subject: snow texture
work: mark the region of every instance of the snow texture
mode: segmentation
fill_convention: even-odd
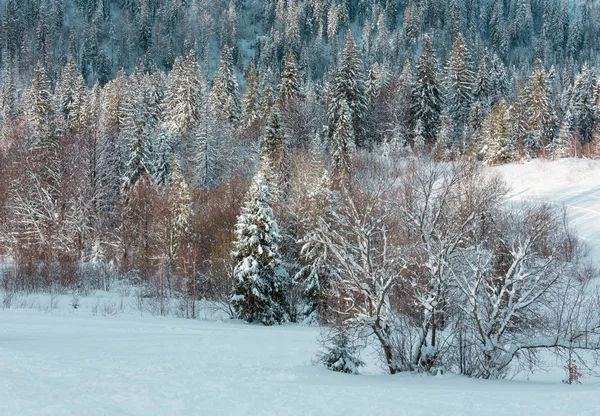
[[[600,161],[594,160],[569,158],[551,162],[538,159],[522,164],[512,164],[500,166],[496,168],[512,187],[511,194],[512,199],[532,202],[545,201],[567,208],[571,226],[590,249],[590,257],[596,264],[600,265]]]
[[[310,363],[317,349],[318,329],[289,325],[267,327],[229,322],[213,322],[128,315],[109,317],[93,316],[83,308],[75,311],[47,314],[26,310],[0,310],[0,414],[17,416],[42,415],[78,416],[93,415],[117,416],[150,415],[299,415],[395,415],[525,415],[530,416],[597,415],[600,408],[600,382],[585,377],[583,385],[566,385],[560,382],[563,372],[546,374],[536,381],[484,381],[449,375],[432,377],[403,374],[396,376],[383,375],[373,365],[359,376],[336,373]]]

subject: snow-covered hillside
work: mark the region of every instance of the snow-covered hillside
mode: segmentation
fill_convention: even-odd
[[[567,208],[571,224],[590,249],[590,257],[600,265],[600,161],[584,159],[565,159],[551,162],[537,159],[527,163],[504,165],[496,168],[504,177],[511,186],[512,199],[530,201],[548,201]]]
[[[59,415],[64,416],[104,415],[108,416],[161,415],[274,415],[345,415],[522,415],[533,416],[600,415],[600,380],[585,373],[582,385],[563,385],[562,362],[549,361],[545,366],[548,372],[520,376],[514,380],[490,381],[447,375],[434,377],[408,374],[385,375],[368,353],[362,357],[369,364],[361,376],[333,373],[311,363],[318,349],[319,329],[294,325],[267,327],[231,321],[189,320],[138,315],[134,298],[111,298],[101,293],[80,300],[81,308],[73,310],[69,297],[61,297],[53,308],[51,297],[40,296],[14,304],[40,309],[0,309],[0,415],[21,416]],[[600,162],[570,159],[556,162],[537,161],[495,168],[512,184],[512,198],[530,201],[547,200],[568,207],[573,226],[592,248],[596,261],[600,260]],[[216,315],[202,314],[210,319]]]

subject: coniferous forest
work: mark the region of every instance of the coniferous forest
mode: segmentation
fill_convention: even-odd
[[[598,297],[586,288],[597,273],[587,262],[584,247],[569,227],[564,212],[549,204],[507,203],[508,186],[488,167],[533,159],[600,158],[600,4],[587,0],[44,0],[4,0],[0,5],[0,231],[1,279],[5,306],[20,292],[86,293],[125,283],[135,288],[154,313],[196,318],[202,300],[219,306],[234,318],[270,325],[291,321],[328,327],[320,360],[333,370],[356,374],[362,364],[356,353],[365,338],[376,344],[386,371],[454,372],[480,378],[502,378],[514,364],[535,366],[537,350],[600,352]]]

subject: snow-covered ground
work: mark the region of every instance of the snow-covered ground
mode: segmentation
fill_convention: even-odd
[[[524,164],[511,164],[494,168],[502,174],[512,188],[511,194],[515,200],[538,201],[548,201],[559,206],[566,206],[569,216],[571,225],[591,250],[590,257],[600,265],[600,161],[583,159],[564,159],[551,162],[537,159]]]
[[[130,415],[277,415],[383,415],[526,415],[530,416],[571,415],[600,416],[600,380],[586,375],[582,385],[566,385],[560,382],[565,376],[560,363],[548,363],[550,371],[503,381],[476,380],[450,375],[432,377],[408,374],[386,376],[373,362],[373,356],[362,357],[371,363],[361,376],[333,373],[311,363],[318,348],[318,329],[293,325],[266,327],[225,320],[191,320],[140,315],[133,296],[100,293],[80,300],[78,309],[72,309],[70,297],[31,296],[15,299],[11,309],[0,310],[0,416],[83,415],[125,416]],[[552,163],[538,161],[497,168],[512,185],[513,197],[525,200],[543,199],[568,206],[574,227],[593,248],[594,255],[600,256],[600,163],[581,160],[566,160]],[[213,319],[219,315],[208,310],[202,317]]]
[[[379,374],[357,376],[334,373],[310,364],[316,349],[317,329],[290,325],[269,328],[228,321],[224,322],[196,321],[173,318],[141,317],[130,314],[109,317],[93,316],[90,311],[80,310],[45,313],[28,310],[7,310],[0,312],[0,415],[22,416],[61,415],[253,415],[395,415],[596,415],[600,414],[600,383],[590,379],[585,385],[570,386],[560,383],[561,374],[552,372],[541,377],[541,381],[483,381],[454,376],[433,377],[410,375],[391,376]]]

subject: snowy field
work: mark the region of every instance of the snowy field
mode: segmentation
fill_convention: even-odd
[[[354,416],[363,415],[525,415],[529,416],[572,415],[600,416],[600,380],[586,374],[581,385],[566,385],[560,382],[565,376],[560,362],[547,362],[547,371],[501,381],[474,380],[452,375],[434,377],[406,374],[394,376],[385,375],[369,355],[361,357],[370,363],[361,376],[334,373],[313,365],[312,360],[318,348],[318,329],[293,325],[265,327],[230,321],[210,320],[215,314],[204,315],[208,320],[189,320],[141,315],[135,309],[135,299],[98,294],[81,300],[81,307],[75,311],[70,305],[70,297],[59,297],[55,304],[48,295],[18,300],[12,309],[0,310],[0,416],[85,415],[125,416],[130,415],[247,415],[251,416],[318,415]],[[514,198],[526,200],[545,200],[568,205],[574,227],[593,248],[595,256],[600,256],[600,164],[579,159],[549,163],[540,161],[497,168],[512,184]]]
[[[318,334],[317,329],[288,325],[270,328],[231,322],[194,321],[174,318],[141,317],[130,314],[110,317],[95,316],[84,310],[45,313],[23,310],[7,310],[0,313],[0,415],[112,415],[116,416],[135,415],[349,415],[541,415],[600,415],[600,382],[589,378],[584,385],[570,386],[561,383],[562,371],[535,376],[535,381],[482,381],[453,376],[382,375],[374,367],[367,369],[367,375],[357,376],[334,373],[311,364]]]

